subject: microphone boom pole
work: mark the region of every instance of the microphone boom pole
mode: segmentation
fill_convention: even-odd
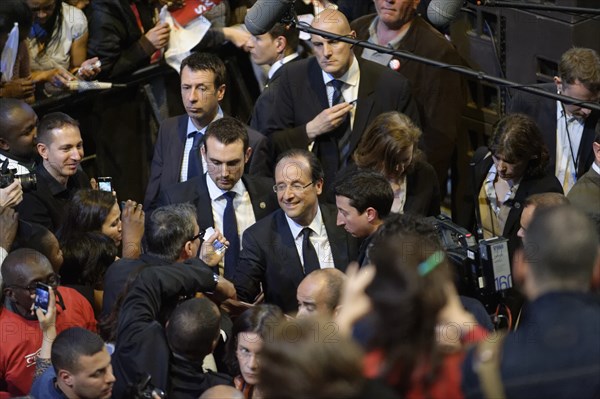
[[[390,54],[400,58],[412,60],[429,65],[459,73],[475,78],[481,81],[489,82],[501,87],[512,89],[516,89],[560,101],[566,104],[573,104],[596,111],[600,111],[600,104],[582,101],[574,98],[546,91],[539,88],[517,83],[511,81],[486,74],[482,71],[478,71],[462,66],[449,64],[426,58],[404,51],[400,51],[378,45],[346,36],[341,36],[317,29],[304,22],[300,22],[296,20],[295,23],[297,29],[310,34],[315,34],[330,39],[340,41],[365,48],[371,49],[380,53]]]
[[[485,0],[477,5],[487,7],[512,8],[518,9],[531,10],[548,11],[563,12],[583,14],[587,14],[600,15],[600,8],[587,8],[563,6],[553,6],[541,4],[522,3],[490,0]]]

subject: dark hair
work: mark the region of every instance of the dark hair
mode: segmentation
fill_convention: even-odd
[[[537,209],[527,230],[527,234],[523,240],[525,258],[530,267],[537,284],[544,284],[549,283],[555,288],[562,286],[569,290],[576,288],[582,290],[588,290],[600,243],[599,237],[594,224],[586,214],[570,205],[565,205],[538,210]]]
[[[9,34],[13,28],[15,22],[19,24],[19,41],[21,42],[27,38],[31,29],[33,20],[33,16],[31,11],[24,0],[4,0],[0,2],[0,34]]]
[[[103,351],[105,345],[101,337],[90,331],[80,327],[72,327],[63,331],[57,336],[52,345],[51,354],[51,361],[57,376],[60,370],[66,370],[72,373],[76,373],[80,368],[79,360],[81,356],[92,356],[99,352]]]
[[[352,207],[356,208],[358,212],[362,214],[367,208],[372,207],[377,211],[379,219],[383,219],[389,215],[394,199],[394,195],[389,182],[379,173],[373,171],[358,169],[360,170],[351,170],[339,176],[334,187],[334,191],[335,195],[343,196],[349,199]]]
[[[46,53],[47,49],[53,42],[60,43],[62,40],[62,32],[61,25],[64,18],[62,10],[62,0],[54,0],[54,9],[45,24],[41,24],[41,26],[45,31],[45,35],[37,31],[34,25],[33,37],[39,45],[40,50],[38,54],[42,55]]]
[[[311,171],[311,179],[314,183],[324,178],[324,174],[322,166],[319,160],[315,154],[307,150],[303,149],[291,149],[284,152],[277,157],[275,165],[277,166],[283,159],[292,158],[302,158],[306,160],[309,164]]]
[[[226,67],[222,60],[215,54],[203,52],[194,52],[185,58],[182,62],[180,68],[180,74],[182,73],[185,67],[187,67],[192,71],[211,71],[215,76],[214,86],[215,84],[215,91],[221,86],[226,83]]]
[[[528,196],[523,204],[524,208],[525,207],[533,205],[537,210],[555,206],[566,205],[570,203],[569,199],[564,195],[560,193],[548,192],[544,193],[539,193]]]
[[[145,236],[148,253],[168,262],[173,262],[177,260],[185,243],[193,237],[195,233],[193,221],[196,219],[196,210],[194,206],[188,203],[174,204],[161,207],[152,212],[145,232]]]
[[[423,157],[418,147],[418,142],[421,135],[421,130],[412,121],[408,116],[395,111],[379,114],[369,125],[366,129],[361,139],[353,156],[355,162],[358,167],[368,169],[372,169],[382,173],[387,178],[397,178],[397,168],[400,156],[408,148],[412,145],[413,157],[411,164],[405,169],[410,170],[414,166],[415,160]]]
[[[64,284],[84,285],[99,290],[103,289],[104,276],[108,267],[114,262],[118,252],[118,250],[114,242],[110,237],[98,232],[86,232],[80,235],[74,236],[62,246],[64,259],[61,271],[61,279]]]
[[[284,321],[284,315],[280,308],[274,305],[266,304],[262,304],[246,310],[236,319],[233,325],[231,336],[227,343],[225,358],[225,362],[231,375],[236,376],[240,374],[239,364],[236,355],[238,340],[238,334],[251,332],[260,336],[264,342],[272,337],[275,327]]]
[[[204,139],[206,141],[209,137],[213,137],[222,144],[228,145],[240,140],[242,141],[244,151],[246,151],[249,146],[249,139],[246,127],[242,122],[232,117],[227,116],[210,123],[207,128]]]
[[[79,236],[83,233],[92,231],[101,232],[102,227],[114,205],[116,204],[116,198],[109,192],[99,190],[85,189],[76,191],[68,204],[60,227],[57,232],[57,237],[62,246],[73,238]]]
[[[529,116],[522,114],[510,114],[499,120],[495,126],[492,136],[489,143],[489,148],[492,154],[496,156],[501,156],[505,162],[514,164],[522,162],[527,163],[527,167],[523,177],[540,177],[544,175],[549,159],[548,151],[538,127],[534,121]]]
[[[386,379],[401,369],[402,371],[394,382],[395,387],[403,395],[410,389],[414,371],[421,366],[430,367],[429,380],[422,381],[426,384],[435,378],[438,364],[438,355],[436,351],[435,332],[439,312],[446,303],[445,285],[452,281],[447,261],[442,251],[442,247],[437,237],[433,239],[435,232],[433,226],[421,219],[409,214],[400,215],[392,214],[376,232],[369,254],[370,259],[376,268],[376,275],[366,291],[372,302],[375,319],[374,336],[369,346],[381,350],[386,356],[380,377]],[[417,266],[428,259],[437,262],[437,267],[424,275],[420,274]]]
[[[362,352],[358,346],[351,338],[340,335],[334,323],[330,320],[309,318],[287,321],[283,323],[276,329],[274,339],[266,341],[260,354],[259,376],[261,393],[268,399],[285,399],[308,398],[318,399],[341,398],[358,398],[365,381],[361,367]]]
[[[37,136],[37,141],[44,144],[49,145],[51,141],[50,137],[52,130],[57,129],[63,128],[65,126],[71,126],[78,127],[79,125],[78,121],[66,114],[61,112],[54,112],[45,115],[41,120],[38,127]]]
[[[286,46],[284,54],[290,54],[296,51],[299,44],[299,32],[293,24],[276,23],[271,30],[267,33],[274,39],[282,35],[286,40]]]
[[[197,298],[189,299],[181,303],[175,308],[170,317],[166,329],[166,337],[172,351],[176,354],[191,360],[201,360],[207,355],[211,353],[213,348],[213,343],[219,334],[220,322],[220,314],[218,309],[214,303],[206,298]]]
[[[559,74],[563,84],[574,84],[577,79],[583,84],[586,89],[593,93],[600,93],[600,57],[594,49],[573,47],[562,54],[559,64]]]

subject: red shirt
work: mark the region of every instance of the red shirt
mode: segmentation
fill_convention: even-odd
[[[3,307],[0,312],[0,382],[0,399],[9,398],[13,396],[23,396],[28,394],[32,385],[35,368],[35,358],[39,353],[42,341],[42,334],[38,320],[29,320]],[[93,309],[87,300],[75,290],[65,287],[59,287],[58,289],[65,304],[66,311],[57,303],[57,314],[56,323],[57,333],[74,326],[82,327],[95,332],[96,326]]]

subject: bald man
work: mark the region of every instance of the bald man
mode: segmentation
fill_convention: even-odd
[[[316,316],[329,318],[333,318],[339,310],[339,305],[342,289],[346,279],[346,275],[341,270],[329,268],[316,270],[307,275],[302,281],[298,287],[297,292],[298,310],[297,317],[301,318],[303,317]]]
[[[415,123],[420,124],[418,112],[411,95],[408,81],[402,76],[381,65],[355,57],[349,44],[312,34],[311,39],[316,56],[289,64],[283,71],[276,93],[276,100],[265,132],[271,136],[277,154],[292,148],[308,149],[310,145],[322,164],[325,174],[325,190],[333,201],[331,188],[338,170],[349,162],[365,128],[380,113],[388,111],[398,111],[408,115]],[[345,16],[336,10],[326,9],[315,17],[312,27],[341,36],[356,37]]]

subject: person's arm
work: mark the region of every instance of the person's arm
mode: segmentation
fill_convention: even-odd
[[[265,263],[264,255],[258,241],[254,236],[251,231],[245,230],[243,237],[243,242],[238,264],[235,271],[233,279],[238,298],[241,301],[252,303],[260,292],[260,284],[265,273]]]
[[[8,207],[4,207],[0,206],[0,247],[5,250],[6,254],[9,251],[16,237],[18,226],[18,213],[13,209]]]
[[[138,204],[132,200],[128,200],[125,204],[122,215],[122,257],[125,258],[135,259],[139,257],[142,252],[142,239],[144,232],[145,218],[145,214],[142,208],[142,204]]]
[[[0,188],[0,207],[14,207],[18,205],[22,201],[23,197],[23,191],[19,180],[15,179],[11,184],[4,188]]]
[[[35,312],[42,331],[42,343],[39,355],[36,358],[36,366],[34,376],[34,380],[43,374],[51,365],[51,351],[52,345],[57,335],[56,326],[56,302],[54,290],[49,287],[49,300],[47,312],[45,313],[40,309],[36,309]]]

